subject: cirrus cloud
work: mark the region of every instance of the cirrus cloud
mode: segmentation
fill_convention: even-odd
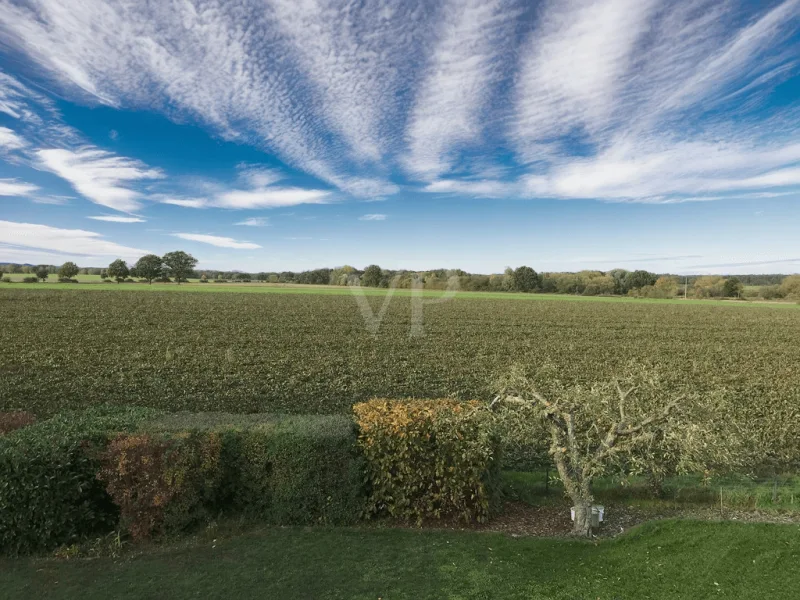
[[[97,204],[123,212],[130,212],[138,210],[142,207],[140,200],[144,195],[131,187],[136,182],[163,178],[164,174],[161,170],[148,167],[139,161],[121,156],[92,147],[85,147],[74,150],[58,148],[48,149],[39,149],[35,153],[38,158],[40,167],[57,175],[68,181],[76,191]]]
[[[236,223],[236,225],[244,226],[259,227],[263,227],[269,225],[268,219],[264,217],[251,217]]]
[[[38,224],[0,220],[0,244],[5,244],[18,250],[23,249],[27,252],[48,251],[53,251],[67,255],[75,255],[89,257],[99,257],[118,256],[131,259],[147,253],[147,251],[125,246],[108,240],[98,233],[79,229],[64,229]]]
[[[186,240],[203,243],[219,247],[237,249],[258,249],[262,247],[258,244],[247,242],[241,242],[232,238],[226,237],[203,234],[179,233],[174,233],[170,235]]]
[[[27,196],[37,191],[39,187],[35,185],[20,181],[16,179],[0,179],[0,196]]]
[[[87,218],[99,221],[111,222],[120,223],[137,223],[146,222],[146,220],[138,217],[134,217],[112,216],[105,215],[103,216],[91,216],[87,217]]]

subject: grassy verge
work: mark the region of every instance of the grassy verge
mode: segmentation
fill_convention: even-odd
[[[681,521],[665,521],[645,525],[619,538],[595,544],[583,541],[509,537],[500,534],[384,529],[266,529],[239,537],[200,539],[180,546],[164,547],[130,558],[0,561],[0,584],[4,598],[232,598],[409,599],[438,598],[614,599],[795,598],[800,581],[800,530],[797,526]]]
[[[2,284],[3,289],[77,290],[86,291],[192,292],[216,293],[223,292],[269,294],[351,295],[354,291],[349,287],[336,286],[253,283],[202,284],[191,282],[179,285],[172,283],[154,283],[150,285],[143,283],[97,283],[85,281],[87,285],[50,282],[27,284],[16,282]],[[600,302],[650,304],[667,304],[713,306],[734,306],[800,308],[800,304],[793,302],[754,302],[730,300],[699,299],[645,299],[622,296],[587,296],[558,294],[458,291],[454,297],[468,299],[499,299],[510,300]],[[369,296],[385,296],[389,290],[373,288],[361,288],[362,293]],[[437,290],[422,290],[422,296],[428,298],[437,298],[445,296],[445,292]],[[401,297],[407,297],[413,295],[410,289],[396,289],[393,293]]]
[[[595,482],[594,492],[597,503],[632,505],[642,509],[687,508],[695,506],[739,510],[775,511],[785,513],[795,513],[800,511],[800,477],[784,475],[771,479],[754,480],[748,477],[731,475],[702,482],[700,476],[687,475],[668,478],[664,483],[662,496],[655,499],[645,479],[640,477],[628,478],[623,482],[616,478],[600,478]],[[546,472],[521,472],[507,471],[502,474],[505,497],[534,506],[561,505],[567,502],[561,485],[556,481],[546,482]],[[555,471],[550,471],[551,478],[555,476]]]

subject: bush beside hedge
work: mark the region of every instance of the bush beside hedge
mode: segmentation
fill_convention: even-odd
[[[141,539],[170,530],[179,530],[199,520],[204,515],[220,479],[220,436],[216,433],[197,433],[172,435],[122,434],[112,439],[102,454],[101,470],[98,474],[113,502],[120,510],[120,524],[135,539]]]
[[[469,521],[484,521],[489,517],[497,496],[499,472],[499,443],[493,433],[490,413],[478,402],[463,403],[452,400],[410,400],[404,401],[373,400],[353,406],[360,432],[359,442],[367,462],[367,479],[370,490],[368,509],[371,514],[387,514],[393,517],[420,522],[425,519],[453,516]]]

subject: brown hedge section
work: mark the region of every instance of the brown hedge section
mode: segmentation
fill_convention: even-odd
[[[214,432],[193,432],[174,435],[120,434],[113,438],[101,455],[101,468],[96,477],[105,484],[105,489],[120,512],[120,525],[131,534],[132,539],[143,539],[170,529],[180,529],[199,519],[198,513],[207,508],[206,498],[219,485],[222,471],[220,462],[221,444],[220,435]]]

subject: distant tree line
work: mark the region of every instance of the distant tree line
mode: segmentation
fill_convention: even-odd
[[[800,275],[740,275],[728,277],[717,275],[680,276],[637,270],[614,269],[609,271],[586,270],[577,272],[538,272],[529,266],[509,267],[499,274],[472,274],[459,269],[438,269],[419,271],[385,269],[373,264],[361,270],[348,265],[335,268],[322,268],[299,272],[288,271],[251,273],[239,271],[196,270],[197,259],[182,251],[174,251],[161,256],[150,254],[143,256],[131,266],[121,259],[115,260],[105,268],[79,267],[70,261],[61,266],[39,265],[0,264],[0,272],[31,274],[33,280],[44,280],[56,273],[61,281],[70,281],[79,274],[99,275],[104,279],[116,281],[175,282],[180,283],[197,278],[201,283],[256,282],[287,284],[332,285],[340,286],[355,285],[379,288],[408,288],[421,284],[425,289],[444,290],[450,287],[466,291],[569,294],[586,296],[623,295],[648,298],[672,298],[684,295],[694,298],[725,298],[800,299]]]

